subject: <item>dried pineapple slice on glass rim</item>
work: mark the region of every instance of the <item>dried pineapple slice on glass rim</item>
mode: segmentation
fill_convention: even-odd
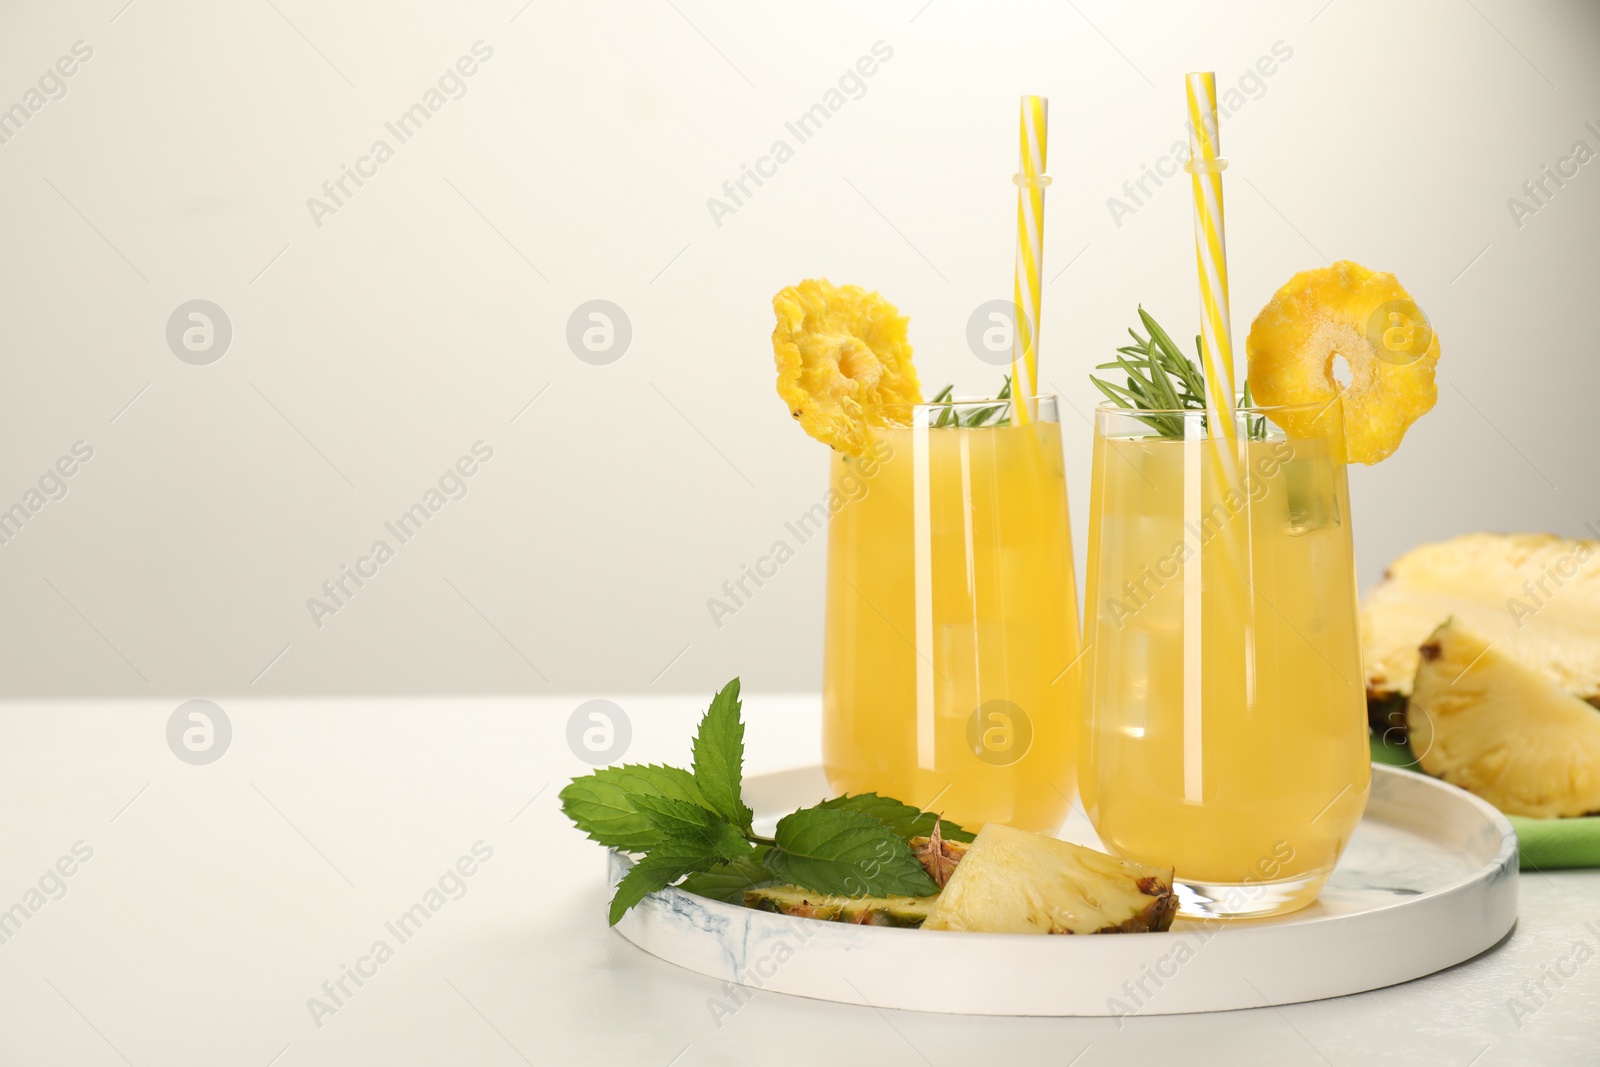
[[[1274,418],[1290,436],[1321,436],[1317,421],[1322,411],[1337,401],[1342,407],[1346,458],[1371,465],[1395,451],[1409,426],[1434,406],[1438,396],[1433,374],[1439,357],[1439,341],[1425,315],[1391,273],[1375,272],[1347,260],[1330,266],[1297,273],[1275,293],[1253,322],[1246,344],[1249,384],[1255,401],[1263,407],[1317,404],[1318,411],[1281,411]],[[1341,385],[1334,373],[1336,356],[1343,357],[1351,373],[1349,385]]]
[[[778,373],[777,389],[792,414],[809,435],[848,455],[862,456],[868,448],[871,427],[892,424],[885,410],[923,403],[907,333],[908,319],[883,297],[854,285],[835,286],[825,279],[809,279],[779,291],[772,300],[777,322],[772,338]]]

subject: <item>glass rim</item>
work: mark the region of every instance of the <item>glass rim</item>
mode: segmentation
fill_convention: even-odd
[[[1154,415],[1166,417],[1205,418],[1209,415],[1209,408],[1168,408],[1138,409],[1130,408],[1108,401],[1102,401],[1095,406],[1095,415],[1121,415],[1132,418]],[[1320,412],[1335,407],[1334,401],[1293,404],[1266,405],[1256,404],[1249,405],[1237,404],[1233,410],[1235,415],[1270,416],[1274,413]],[[1342,394],[1334,399],[1342,399]]]
[[[1059,402],[1060,397],[1052,392],[1024,397],[988,398],[955,398],[939,401],[924,401],[916,403],[894,403],[877,405],[880,410],[935,410],[951,408],[976,408],[1015,405],[1019,400],[1034,405],[1044,401]]]

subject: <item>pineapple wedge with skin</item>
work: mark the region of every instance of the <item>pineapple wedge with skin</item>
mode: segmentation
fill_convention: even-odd
[[[1405,708],[1418,667],[1418,648],[1438,626],[1450,617],[1568,691],[1600,707],[1600,541],[1563,539],[1549,534],[1499,534],[1477,533],[1419,547],[1398,558],[1361,604],[1361,631],[1370,720],[1375,729],[1396,741],[1404,730]]]
[[[1149,867],[1049,837],[993,823],[981,830],[945,886],[923,929],[934,930],[1035,934],[1080,934],[1165,931],[1171,926],[1179,901],[1172,891],[1173,869]]]
[[[819,894],[791,884],[745,890],[744,901],[746,907],[799,917],[876,926],[921,927],[938,897],[853,897]],[[970,845],[941,838],[936,827],[933,837],[913,837],[908,842],[914,854],[938,885],[943,886],[964,856]]]
[[[1420,662],[1406,715],[1412,749],[1424,770],[1485,799],[1506,814],[1541,818],[1600,814],[1600,711],[1564,690],[1542,672],[1521,664],[1508,652],[1453,620],[1437,628],[1419,650]]]
[[[744,892],[745,907],[797,917],[864,925],[914,928],[923,926],[938,897],[923,898],[900,896],[878,897],[851,897],[815,893],[793,885],[784,885],[749,889]]]

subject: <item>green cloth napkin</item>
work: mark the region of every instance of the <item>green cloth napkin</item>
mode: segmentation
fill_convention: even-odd
[[[1600,816],[1546,819],[1507,815],[1516,832],[1519,844],[1520,866],[1524,869],[1543,870],[1563,868],[1600,867]],[[1373,762],[1421,772],[1407,745],[1393,745],[1374,734],[1370,739]]]

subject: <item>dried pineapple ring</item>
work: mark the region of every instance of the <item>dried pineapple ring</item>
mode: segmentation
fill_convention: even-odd
[[[1440,345],[1425,316],[1391,274],[1374,272],[1347,260],[1294,275],[1272,298],[1254,320],[1247,340],[1248,378],[1254,400],[1264,406],[1341,403],[1347,458],[1371,465],[1391,455],[1410,425],[1433,407],[1438,397],[1434,376]],[[1291,436],[1318,436],[1317,412],[1283,412],[1273,419]],[[1342,388],[1334,375],[1335,356],[1344,357],[1352,380]]]
[[[884,407],[919,404],[922,398],[907,336],[907,319],[878,294],[853,285],[836,287],[824,279],[809,279],[780,291],[772,300],[778,323],[772,336],[778,374],[777,390],[806,433],[838,450],[858,457],[866,452],[870,426],[890,425],[893,420]]]

